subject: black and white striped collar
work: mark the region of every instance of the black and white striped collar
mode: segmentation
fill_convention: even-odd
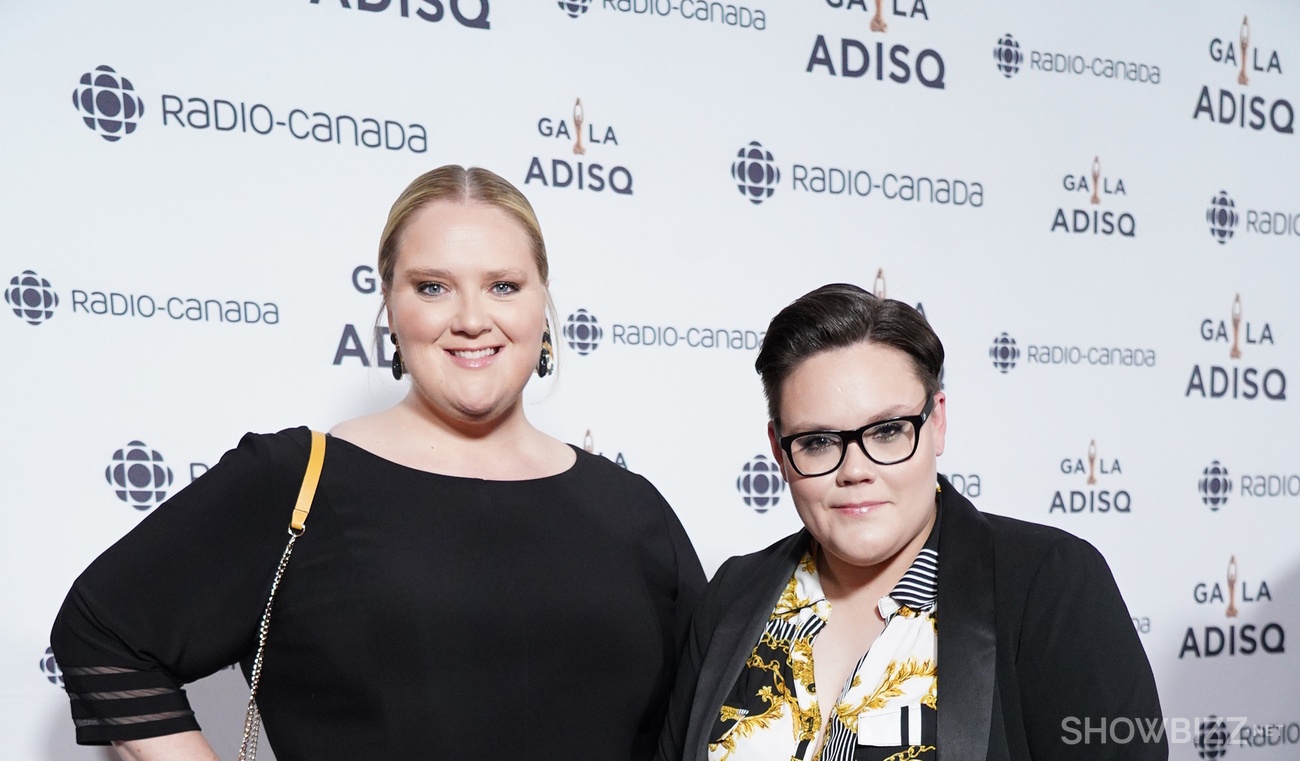
[[[932,610],[937,602],[938,590],[938,544],[942,512],[936,503],[936,516],[934,524],[925,544],[907,570],[888,596],[897,604],[918,612]]]

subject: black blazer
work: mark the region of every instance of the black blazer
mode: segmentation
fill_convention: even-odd
[[[1058,529],[999,516],[982,514],[941,476],[938,599],[937,607],[939,680],[937,746],[941,761],[1099,759],[1167,760],[1169,750],[1163,736],[1145,741],[1135,725],[1159,729],[1161,711],[1155,682],[1144,650],[1110,570],[1099,552],[1085,541]],[[705,761],[714,720],[810,539],[806,529],[754,554],[730,558],[716,573],[698,607],[685,647],[660,746],[659,761]]]

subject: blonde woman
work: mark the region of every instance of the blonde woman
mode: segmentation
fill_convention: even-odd
[[[652,755],[690,611],[705,582],[698,560],[675,514],[651,484],[602,458],[555,440],[528,423],[521,396],[531,375],[550,371],[548,263],[540,228],[528,201],[510,183],[487,170],[447,165],[417,178],[396,200],[381,238],[378,266],[394,348],[394,374],[411,384],[404,400],[390,409],[339,424],[331,431],[308,531],[299,540],[276,600],[258,700],[272,748],[280,761],[431,758],[646,759]],[[308,455],[309,431],[302,427],[269,435],[248,435],[217,466],[163,505],[92,564],[73,586],[55,624],[52,641],[70,693],[78,743],[115,745],[126,759],[214,759],[181,686],[238,661],[248,675],[260,621]]]

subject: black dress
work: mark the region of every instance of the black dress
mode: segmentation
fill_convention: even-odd
[[[643,759],[653,755],[688,618],[706,579],[676,515],[650,483],[603,458],[578,450],[575,466],[555,476],[525,481],[489,481],[432,474],[398,465],[337,438],[330,438],[319,490],[276,601],[259,698],[269,742],[280,761],[375,758]],[[73,586],[57,618],[51,640],[72,701],[78,743],[99,744],[198,729],[181,686],[239,660],[248,674],[258,626],[306,462],[310,432],[301,427],[273,435],[248,435],[210,471],[169,500],[93,563]]]

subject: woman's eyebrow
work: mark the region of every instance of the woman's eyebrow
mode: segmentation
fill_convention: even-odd
[[[910,405],[902,404],[897,404],[886,408],[871,416],[861,425],[869,425],[884,420],[905,415],[910,413]],[[832,425],[811,422],[806,424],[800,423],[788,424],[787,426],[792,432],[842,430]]]

